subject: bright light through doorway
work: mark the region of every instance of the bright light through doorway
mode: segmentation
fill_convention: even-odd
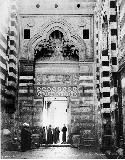
[[[43,116],[43,125],[45,126],[49,126],[50,124],[53,128],[58,127],[61,129],[64,125],[64,123],[67,127],[67,98],[65,97],[45,97],[46,104],[47,102],[51,102],[49,107],[45,109],[45,105],[44,107]]]
[[[50,124],[53,127],[51,128],[59,127],[60,133],[60,143],[62,139],[62,129],[64,125],[65,124],[68,129],[67,122],[67,111],[68,101],[66,97],[45,97],[44,100],[43,116],[43,126],[45,126],[49,127]],[[47,103],[49,102],[50,103],[49,107],[47,107]]]
[[[66,113],[67,107],[67,101],[52,101],[51,107],[53,108],[54,112],[54,119],[53,124],[54,128],[57,127],[62,128],[64,124],[67,124],[67,111]],[[51,124],[51,121],[50,122]]]

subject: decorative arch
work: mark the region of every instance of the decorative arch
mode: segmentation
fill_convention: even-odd
[[[68,38],[66,31],[61,27],[59,26],[55,26],[49,30],[46,35],[46,39],[48,40],[49,39],[49,35],[56,30],[58,30],[63,33],[65,39],[69,39]]]
[[[79,51],[78,56],[79,54],[79,59],[80,61],[84,61],[85,60],[86,50],[86,45],[83,39],[77,34],[75,32],[73,28],[68,22],[61,19],[62,20],[48,22],[48,23],[41,26],[40,31],[36,34],[35,34],[33,38],[31,38],[28,44],[28,46],[29,54],[33,54],[31,56],[34,60],[34,52],[38,45],[42,42],[46,40],[47,42],[49,39],[49,37],[51,33],[55,30],[58,30],[63,33],[65,41],[69,43],[70,43],[70,47],[72,45],[76,47],[76,49]]]

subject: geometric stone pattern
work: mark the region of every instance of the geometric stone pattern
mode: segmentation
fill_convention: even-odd
[[[65,96],[70,96],[75,98],[78,97],[78,91],[77,86],[53,86],[55,87],[51,86],[36,86],[35,89],[36,91],[35,98],[42,98],[44,96],[51,96],[49,97],[53,96],[56,97],[60,96],[58,97]]]

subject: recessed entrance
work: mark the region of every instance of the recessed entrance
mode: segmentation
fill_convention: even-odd
[[[48,128],[50,124],[52,128],[60,127],[59,128],[60,132],[60,136],[59,138],[60,140],[60,144],[62,141],[62,129],[64,125],[65,124],[67,128],[67,133],[66,138],[68,135],[68,128],[69,120],[68,116],[70,116],[68,101],[67,97],[44,97],[43,115],[43,126],[44,126]]]

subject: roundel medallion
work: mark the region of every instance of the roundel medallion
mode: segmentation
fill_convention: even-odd
[[[83,18],[84,17],[80,18],[80,22],[79,20],[80,26],[86,26],[87,23],[85,19]]]
[[[29,19],[27,24],[29,27],[33,27],[35,24],[34,19]]]

